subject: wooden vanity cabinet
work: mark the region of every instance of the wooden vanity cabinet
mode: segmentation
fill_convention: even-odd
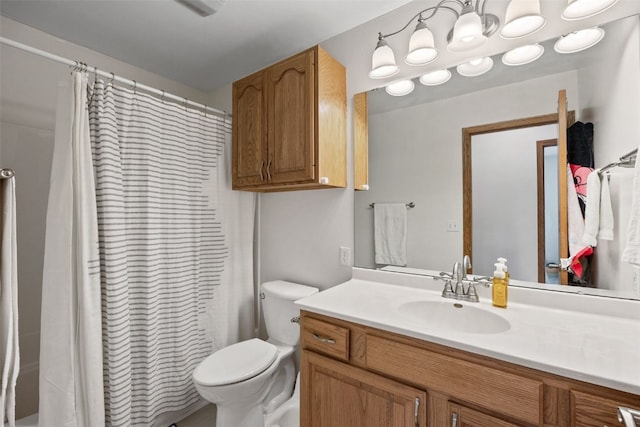
[[[346,72],[343,66],[322,49],[316,46],[233,83],[232,158],[232,188],[238,190],[261,191],[279,191],[317,188],[346,187]]]
[[[487,357],[317,314],[303,311],[301,317],[301,427],[383,426],[440,427],[513,427],[517,426],[572,427],[619,426],[616,414],[618,406],[640,408],[640,396],[566,378]],[[418,424],[413,424],[409,412],[418,408]]]

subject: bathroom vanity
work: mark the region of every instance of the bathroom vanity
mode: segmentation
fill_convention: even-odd
[[[301,427],[368,426],[419,427],[470,426],[488,427],[513,426],[619,426],[617,412],[619,406],[640,409],[640,301],[598,299],[590,296],[516,288],[510,289],[509,307],[504,310],[492,307],[488,289],[479,288],[480,303],[469,303],[441,298],[442,282],[423,276],[354,269],[354,277],[348,282],[299,301],[301,312]]]

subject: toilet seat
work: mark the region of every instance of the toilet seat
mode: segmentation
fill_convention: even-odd
[[[277,346],[262,340],[255,338],[231,345],[216,352],[209,356],[200,363],[193,373],[193,379],[203,386],[218,386],[236,383],[249,379],[265,371],[277,358]]]

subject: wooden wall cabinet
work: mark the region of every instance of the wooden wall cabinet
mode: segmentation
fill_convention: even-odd
[[[322,49],[316,46],[233,83],[232,158],[232,187],[237,190],[260,191],[279,191],[320,188],[346,187],[346,69]]]
[[[309,312],[303,311],[301,315],[301,427],[358,426],[383,427],[520,427],[524,426],[571,427],[619,426],[616,414],[618,406],[640,408],[640,396],[582,382],[463,351]]]

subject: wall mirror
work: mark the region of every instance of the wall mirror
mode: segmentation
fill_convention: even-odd
[[[596,168],[607,165],[640,145],[640,34],[639,16],[631,16],[602,26],[606,33],[604,39],[594,47],[578,53],[561,55],[553,51],[555,39],[542,43],[545,53],[537,62],[511,68],[501,63],[501,55],[493,57],[494,67],[489,73],[476,77],[462,77],[452,70],[452,77],[445,85],[429,87],[417,83],[414,92],[404,97],[391,97],[382,88],[367,92],[368,124],[368,191],[355,191],[355,266],[365,268],[385,268],[375,262],[373,210],[370,205],[377,203],[412,203],[414,207],[407,210],[406,266],[386,268],[415,273],[422,271],[450,271],[454,263],[463,259],[463,170],[462,129],[550,114],[557,112],[558,92],[565,89],[567,98],[567,109],[575,112],[575,121],[594,123],[594,155]],[[536,237],[521,239],[511,233],[505,236],[494,234],[484,237],[505,240],[513,245],[510,254],[501,254],[509,259],[513,284],[612,297],[640,298],[636,288],[639,274],[634,267],[621,261],[630,216],[633,169],[615,168],[610,170],[609,182],[614,219],[614,241],[598,241],[592,265],[593,284],[589,287],[542,285],[537,275],[532,278],[525,270],[538,271],[536,256],[526,254],[525,246],[538,247]],[[511,218],[533,218],[534,223],[541,215],[506,193],[498,182],[513,180],[514,164],[504,162],[504,166],[490,166],[490,173],[499,178],[490,193],[474,197],[473,209],[493,210]],[[472,272],[480,274],[491,273],[493,261],[474,253]],[[536,181],[522,191],[535,193]],[[535,165],[537,157],[534,151],[529,160]],[[539,141],[553,139],[544,134]]]

